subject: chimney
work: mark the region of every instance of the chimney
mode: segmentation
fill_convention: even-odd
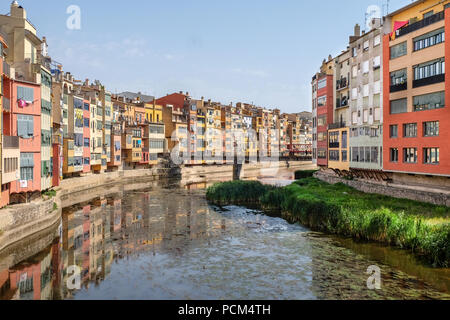
[[[13,1],[11,4],[10,13],[11,13],[11,17],[18,18],[26,20],[27,18],[26,12],[24,8],[23,7],[19,5],[17,1]]]
[[[89,85],[89,80],[90,79],[86,78],[84,84],[84,86],[88,87]]]
[[[359,25],[360,24],[356,24],[354,30],[354,35],[355,37],[359,37],[361,34],[361,29]]]

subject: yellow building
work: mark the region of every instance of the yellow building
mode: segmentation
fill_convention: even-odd
[[[330,128],[328,132],[329,150],[329,155],[328,168],[330,169],[342,171],[350,171],[349,154],[349,127],[339,128],[334,128],[330,124]]]
[[[63,166],[63,174],[70,174],[75,172],[74,161],[74,157],[75,153],[74,148],[74,139],[64,138],[64,142],[63,149],[64,150],[63,155],[64,159]]]

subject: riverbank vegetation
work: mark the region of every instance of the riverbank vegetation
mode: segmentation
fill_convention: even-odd
[[[310,176],[297,181],[292,185],[281,188],[265,186],[258,182],[231,182],[215,185],[207,190],[207,197],[210,202],[217,205],[250,205],[258,208],[271,215],[282,217],[292,223],[299,223],[316,231],[340,235],[363,241],[375,241],[409,250],[425,258],[436,267],[450,267],[450,208],[403,199],[399,199],[375,194],[367,194],[356,190],[343,184],[330,185]]]

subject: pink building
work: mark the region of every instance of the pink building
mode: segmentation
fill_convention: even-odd
[[[12,182],[10,190],[11,198],[11,202],[23,202],[23,200],[29,200],[34,196],[40,196],[41,185],[41,96],[40,85],[28,82],[10,79],[6,79],[4,86],[5,95],[10,101],[10,112],[3,114],[4,135],[11,136],[19,136],[20,160],[19,158],[20,174],[19,180]]]

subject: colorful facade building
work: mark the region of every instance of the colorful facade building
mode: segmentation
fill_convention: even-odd
[[[149,164],[153,166],[157,164],[158,158],[163,155],[166,151],[166,143],[165,126],[163,120],[163,108],[161,105],[157,105],[155,100],[151,103],[145,103],[146,120],[148,124],[149,151]]]
[[[348,127],[350,122],[349,110],[350,104],[349,99],[350,77],[350,72],[351,68],[350,63],[350,50],[346,50],[336,57],[333,77],[336,80],[334,84],[334,98],[333,123],[328,126],[328,156],[329,162],[328,167],[337,171],[341,171],[348,172],[350,168],[349,163],[349,131]]]
[[[314,138],[313,162],[320,167],[328,167],[328,126],[334,122],[334,76],[334,64],[335,62],[330,55],[328,59],[323,61],[320,72],[315,75],[312,82],[313,94],[313,118],[314,126],[313,130]]]
[[[91,156],[90,149],[91,144],[90,133],[91,132],[90,127],[90,119],[91,115],[90,108],[90,100],[84,98],[83,103],[83,113],[82,111],[83,117],[83,155],[82,153],[83,172],[85,174],[91,172]]]
[[[388,15],[385,22],[390,32],[383,37],[384,81],[384,128],[383,141],[384,145],[383,156],[384,170],[392,175],[393,181],[403,181],[407,179],[420,179],[422,185],[437,180],[439,176],[450,177],[450,135],[447,129],[450,125],[450,110],[448,106],[450,99],[450,65],[445,61],[450,54],[450,46],[444,38],[450,30],[450,1],[438,1],[425,0],[415,2]],[[444,178],[443,185],[449,185]]]
[[[53,187],[53,158],[52,135],[52,129],[53,125],[52,116],[52,88],[51,59],[48,55],[48,46],[44,37],[39,55],[41,66],[41,190],[43,191],[48,190]]]
[[[355,28],[355,35],[350,37],[351,66],[350,95],[350,118],[348,122],[350,129],[348,133],[349,139],[350,155],[349,160],[352,174],[357,177],[377,176],[381,177],[381,173],[383,168],[383,94],[382,90],[383,86],[383,48],[382,41],[383,27],[381,18],[372,20],[372,28],[361,35],[358,24]]]
[[[41,188],[41,112],[40,85],[38,84],[11,79],[6,79],[4,85],[5,95],[9,100],[11,104],[10,112],[4,114],[3,129],[3,135],[19,137],[20,161],[20,179],[11,183],[10,196],[10,200],[14,203],[26,201],[40,196]]]
[[[67,115],[67,106],[65,97],[68,85],[65,81],[64,75],[61,64],[58,67],[52,70],[52,128],[52,170],[53,168],[52,177],[52,187],[58,187],[63,176],[62,168],[63,170],[63,145],[64,125],[63,120],[65,115]]]
[[[168,151],[173,153],[179,160],[178,162],[190,165],[192,157],[188,149],[188,116],[184,106],[185,106],[185,102],[189,95],[181,92],[165,96],[162,98],[156,99],[156,104],[163,106],[163,121],[165,125],[165,132],[167,143],[167,147]]]
[[[10,128],[11,117],[11,100],[5,96],[5,85],[10,77],[9,65],[5,61],[7,45],[5,39],[0,34],[0,73],[2,85],[0,89],[0,113],[2,116],[0,123],[0,127],[1,131],[0,140],[1,147],[0,148],[1,155],[0,156],[1,161],[0,165],[1,171],[0,176],[2,189],[1,187],[0,209],[6,206],[10,203],[11,184],[20,178],[20,160],[19,137],[13,136],[10,131],[8,136],[8,130],[3,130],[6,123],[6,128]]]

